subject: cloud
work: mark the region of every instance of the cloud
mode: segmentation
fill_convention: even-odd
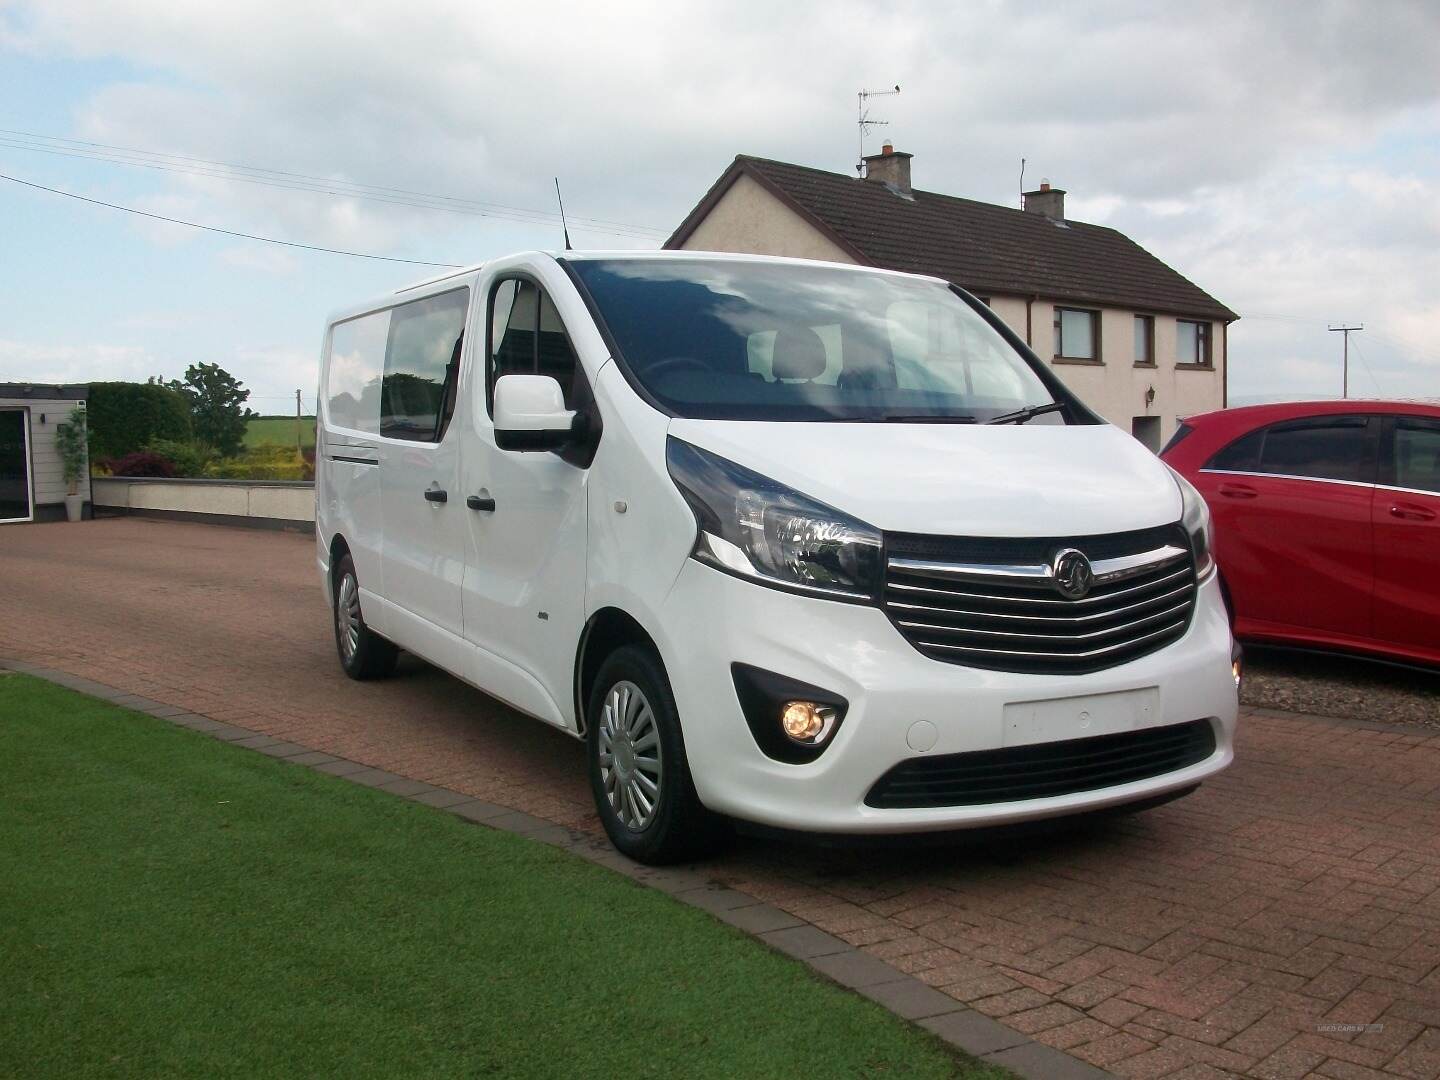
[[[95,343],[79,345],[40,344],[0,339],[0,382],[75,383],[95,380],[99,371],[104,379],[144,381],[159,370],[162,362],[142,346]]]
[[[298,270],[299,265],[295,257],[282,249],[255,243],[251,243],[244,246],[229,247],[219,253],[218,258],[227,265],[271,275],[284,276],[294,275]]]
[[[855,90],[900,82],[902,94],[873,103],[887,136],[912,153],[917,186],[1014,205],[1019,161],[1069,190],[1073,215],[1117,226],[1242,313],[1280,314],[1285,320],[1244,319],[1231,333],[1238,386],[1303,394],[1321,390],[1324,358],[1336,349],[1325,320],[1360,318],[1379,331],[1362,346],[1396,394],[1440,382],[1436,300],[1440,220],[1440,6],[1421,0],[1320,0],[1305,7],[1232,1],[1187,6],[1110,1],[1074,8],[992,1],[948,8],[922,2],[660,3],[477,5],[451,0],[402,7],[376,0],[193,5],[154,0],[102,7],[78,0],[0,6],[0,45],[38,56],[125,61],[130,76],[93,92],[75,112],[76,137],[549,212],[552,176],[562,177],[576,241],[591,247],[642,244],[574,219],[603,218],[669,231],[738,151],[850,172],[856,155]],[[554,227],[225,181],[209,175],[155,174],[144,207],[184,208],[179,217],[328,246],[453,262],[556,241]],[[288,277],[283,259],[236,246],[219,257],[229,265]]]

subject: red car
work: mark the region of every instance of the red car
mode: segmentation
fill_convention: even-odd
[[[1440,404],[1344,400],[1250,406],[1187,418],[1162,453],[1162,458],[1202,492],[1211,510],[1222,586],[1230,603],[1237,639],[1359,652],[1440,666]]]

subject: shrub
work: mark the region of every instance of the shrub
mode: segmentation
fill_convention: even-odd
[[[185,440],[191,437],[190,409],[187,400],[176,391],[155,383],[98,382],[89,384],[87,413],[91,437],[91,453],[96,458],[122,458],[142,449],[153,440]]]
[[[204,474],[210,478],[260,480],[311,480],[314,476],[313,465],[292,447],[265,445],[247,450],[239,456],[212,463]]]
[[[120,477],[149,477],[170,478],[176,475],[175,464],[167,458],[152,451],[140,450],[105,463],[112,475]]]
[[[178,440],[152,439],[147,445],[145,449],[171,461],[175,468],[175,475],[183,477],[203,477],[208,475],[208,471],[215,461],[216,455],[212,447],[197,440]]]
[[[80,482],[86,474],[88,453],[88,435],[86,409],[77,405],[70,412],[66,421],[56,429],[56,449],[61,460],[63,477],[70,495],[78,495]]]

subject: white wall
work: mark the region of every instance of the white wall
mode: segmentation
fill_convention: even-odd
[[[299,522],[314,522],[314,488],[312,483],[286,482],[127,478],[113,477],[94,479],[94,505],[102,509],[151,510],[241,518],[254,518]]]
[[[35,506],[62,504],[68,489],[64,479],[63,468],[55,443],[58,427],[67,420],[69,413],[81,401],[31,398],[0,398],[0,408],[19,407],[27,414]],[[78,489],[79,493],[88,499],[90,495],[88,478],[82,476]]]
[[[802,219],[752,177],[742,173],[683,244],[682,249],[777,255],[853,264],[855,260],[821,232]]]

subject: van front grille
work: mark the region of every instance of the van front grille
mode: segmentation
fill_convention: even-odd
[[[1215,730],[1207,719],[1179,724],[1066,741],[911,759],[894,766],[872,787],[865,800],[868,806],[886,809],[965,806],[1020,801],[1097,790],[1164,775],[1208,759],[1216,750]]]
[[[1086,537],[1003,539],[887,534],[884,610],[902,635],[923,654],[943,662],[1020,673],[1074,674],[1097,671],[1130,661],[1177,641],[1187,630],[1195,605],[1196,583],[1192,553],[1184,529],[1176,526]],[[1056,557],[1070,548],[1085,555],[1094,578],[1089,590],[1067,597],[1056,574]]]

